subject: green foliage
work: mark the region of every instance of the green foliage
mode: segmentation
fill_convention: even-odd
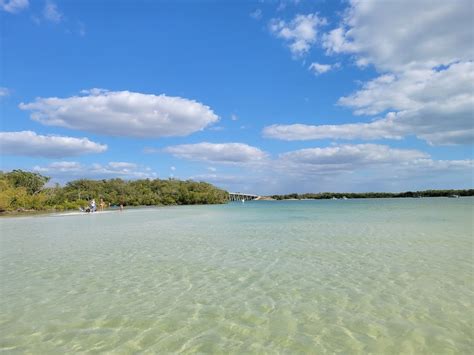
[[[21,187],[25,188],[29,194],[33,194],[41,191],[44,186],[50,179],[50,178],[41,175],[37,173],[26,172],[21,170],[14,170],[10,172],[3,175],[11,185],[11,186],[16,188]]]
[[[102,180],[92,180],[82,179],[69,182],[63,187],[58,186],[45,188],[43,187],[50,179],[39,174],[16,170],[6,173],[0,172],[0,212],[24,210],[61,210],[76,209],[87,206],[89,200],[95,198],[98,204],[101,198],[105,204],[115,206],[122,204],[126,206],[155,205],[166,205],[209,204],[224,203],[228,201],[228,193],[215,187],[209,183],[190,181],[181,181],[173,179],[165,180],[146,180],[125,181],[120,179]]]
[[[121,179],[99,180],[82,179],[69,182],[64,186],[44,187],[50,178],[38,174],[19,170],[14,170],[6,173],[0,172],[0,212],[32,210],[63,210],[76,209],[87,206],[90,199],[95,198],[98,204],[102,198],[107,205],[117,206],[121,205],[130,206],[213,204],[224,203],[228,201],[228,193],[205,182],[183,181],[174,179],[162,180],[158,179],[152,180],[147,179],[131,181],[125,181]],[[441,190],[411,191],[399,193],[382,193],[378,192],[356,193],[332,193],[328,192],[299,194],[295,193],[284,195],[272,195],[274,199],[280,200],[287,199],[326,199],[347,197],[351,199],[366,198],[389,198],[422,197],[474,196],[474,189],[467,190]]]
[[[318,193],[313,193],[297,194],[295,193],[283,195],[273,195],[271,197],[277,200],[292,199],[330,199],[335,198],[340,199],[344,197],[351,199],[370,198],[407,198],[414,197],[412,198],[425,197],[449,197],[454,195],[463,196],[474,196],[474,189],[470,189],[466,190],[439,190],[411,191],[398,193],[376,192],[354,193],[332,193],[328,192]]]

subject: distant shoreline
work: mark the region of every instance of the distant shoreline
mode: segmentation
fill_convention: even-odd
[[[332,198],[303,198],[297,199],[299,198],[277,199],[273,198],[269,197],[271,198],[263,198],[252,200],[255,201],[272,201],[276,202],[285,201],[312,201],[329,200],[333,200]],[[449,196],[425,196],[423,197],[369,197],[351,198],[347,198],[347,200],[354,200],[375,199],[404,199],[431,198],[452,198]],[[460,196],[456,198],[469,197],[473,197],[474,195],[469,195],[467,196]],[[334,200],[345,200],[341,198],[339,198],[341,199],[335,198]]]
[[[280,195],[278,194],[266,196],[262,196],[259,200],[310,200],[333,199],[353,199],[376,198],[413,198],[436,197],[450,197],[454,198],[466,196],[474,196],[474,189],[470,189],[456,190],[452,189],[450,190],[432,190],[414,191],[398,192],[400,193],[384,192],[346,193],[323,192],[321,193],[305,193],[301,194],[297,193],[286,194]]]

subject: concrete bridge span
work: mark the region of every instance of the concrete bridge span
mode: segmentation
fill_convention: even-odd
[[[259,195],[249,194],[237,192],[229,192],[229,200],[232,201],[242,201],[242,200],[246,201],[253,200],[259,197]]]

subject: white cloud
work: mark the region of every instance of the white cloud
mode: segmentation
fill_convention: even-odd
[[[474,105],[474,62],[454,63],[444,70],[425,69],[421,70],[411,70],[401,74],[386,74],[366,83],[360,90],[346,97],[341,97],[338,104],[353,108],[356,115],[375,115],[390,110],[383,118],[367,123],[363,122],[337,125],[306,125],[302,124],[284,125],[272,125],[264,128],[263,134],[267,137],[288,140],[302,140],[330,138],[335,139],[400,139],[409,135],[415,135],[433,145],[465,144],[474,142],[474,125],[473,121]]]
[[[12,13],[17,13],[29,7],[29,1],[27,0],[0,0],[0,9],[7,12]]]
[[[277,37],[287,41],[291,52],[295,57],[304,56],[317,41],[318,27],[326,24],[326,20],[318,16],[315,12],[314,14],[302,15],[296,15],[289,23],[281,19],[272,19],[269,26],[271,33]]]
[[[255,147],[240,143],[223,143],[219,144],[204,142],[200,143],[171,146],[164,149],[164,151],[178,157],[193,160],[207,161],[211,162],[236,164],[241,163],[252,163],[264,160],[267,156],[267,154],[261,150]]]
[[[256,9],[256,10],[250,13],[250,17],[256,20],[260,20],[262,17],[262,10],[260,9]]]
[[[0,87],[0,100],[3,97],[9,96],[10,94],[10,90],[8,88],[4,87]]]
[[[411,164],[405,172],[410,172],[410,170],[417,170],[420,172],[426,171],[431,172],[455,171],[463,170],[472,171],[474,168],[474,161],[466,159],[467,160],[444,160],[422,159],[418,159]],[[401,167],[394,167],[399,169]]]
[[[22,103],[18,106],[23,110],[32,110],[31,118],[46,125],[65,127],[100,134],[115,136],[148,137],[185,136],[203,129],[207,126],[220,120],[210,108],[196,101],[183,98],[123,91],[112,92],[101,89],[94,89],[82,92],[86,96],[75,96],[67,98],[39,98],[31,103]]]
[[[232,121],[236,121],[240,118],[235,114],[231,114],[230,118],[231,118]]]
[[[413,149],[400,149],[378,144],[345,144],[296,150],[283,153],[274,158],[269,157],[266,153],[257,148],[238,143],[213,144],[209,143],[200,143],[165,148],[164,151],[181,158],[218,164],[251,164],[253,179],[247,178],[248,182],[261,180],[270,181],[292,181],[293,184],[323,176],[332,176],[336,182],[340,174],[359,174],[363,175],[370,171],[366,176],[373,178],[382,175],[391,180],[395,177],[389,174],[421,176],[425,174],[434,173],[446,174],[448,172],[459,171],[468,172],[473,166],[473,160],[435,160],[427,153]],[[213,181],[229,184],[238,182],[225,178],[231,176],[225,173],[221,174],[215,174],[216,168],[208,169],[211,173],[202,175]],[[224,177],[227,181],[217,179]]]
[[[353,109],[356,115],[386,115],[369,123],[364,122],[338,125],[309,126],[304,135],[305,139],[316,138],[372,139],[389,138],[401,138],[408,135],[415,135],[433,145],[465,144],[474,142],[473,114],[474,110],[474,46],[465,44],[474,43],[474,34],[472,23],[473,2],[469,0],[422,0],[414,2],[406,0],[384,2],[373,0],[352,0],[340,27],[323,36],[323,45],[329,53],[345,53],[354,54],[358,65],[372,64],[384,74],[364,84],[361,89],[352,94],[339,99],[339,104]],[[288,138],[297,136],[302,126],[271,126],[265,131],[269,134]]]
[[[434,73],[425,80],[404,82],[404,78],[367,88],[349,97],[340,99],[342,104],[356,108],[356,113],[363,114],[369,112],[377,113],[388,108],[397,110],[394,112],[390,112],[383,118],[368,124],[356,124],[354,134],[363,129],[379,129],[382,137],[388,137],[392,135],[406,136],[412,134],[434,145],[449,144],[464,144],[474,142],[474,125],[473,121],[474,103],[474,63],[461,63],[452,66],[448,69],[439,73]],[[341,125],[342,129],[347,125]]]
[[[106,164],[98,164],[98,163],[86,165],[73,161],[59,161],[46,165],[48,166],[35,166],[32,170],[50,176],[59,181],[68,181],[73,179],[86,178],[96,179],[105,178],[113,178],[117,177],[127,179],[134,179],[157,178],[157,174],[147,167],[143,167],[133,163],[125,162],[110,162]]]
[[[191,176],[191,179],[211,182],[232,191],[245,191],[258,194],[268,194],[294,192],[343,191],[396,191],[435,188],[468,188],[474,166],[472,160],[435,160],[428,154],[419,150],[394,148],[379,144],[342,144],[289,151],[272,158],[259,149],[254,147],[249,151],[231,143],[216,145],[208,143],[200,143],[181,146],[169,147],[163,150],[179,157],[206,163],[219,164],[219,173],[213,168],[203,165],[208,173]],[[241,170],[243,164],[249,173],[242,177]]]
[[[413,127],[409,126],[403,126],[404,121],[412,122],[414,117],[404,113],[398,115],[392,114],[383,119],[380,119],[370,123],[356,123],[336,125],[307,125],[303,124],[281,125],[273,125],[265,127],[263,131],[264,137],[290,141],[301,140],[334,139],[345,139],[349,140],[356,139],[370,140],[387,139],[401,139],[410,133],[414,134]],[[445,131],[438,131],[438,127],[430,133],[433,127],[429,126],[422,127],[425,131],[423,134],[421,129],[418,131],[417,136],[432,145],[445,145],[468,144],[474,142],[474,130],[472,126],[464,129],[456,130],[449,128]]]
[[[418,150],[396,149],[384,145],[370,144],[358,144],[356,145],[339,145],[328,147],[303,149],[281,154],[277,160],[272,164],[274,181],[277,187],[272,187],[273,191],[305,192],[332,191],[401,191],[434,188],[472,188],[472,173],[474,166],[473,160],[434,160],[427,154]]]
[[[469,187],[467,177],[472,176],[473,160],[435,160],[428,154],[418,150],[393,148],[386,145],[372,144],[344,144],[303,149],[286,152],[272,159],[268,157],[254,162],[253,166],[246,166],[250,172],[243,177],[237,166],[223,166],[222,173],[211,172],[190,177],[191,179],[211,182],[232,191],[246,191],[250,193],[265,194],[296,192],[341,191],[396,191],[432,188],[450,188]],[[217,164],[222,162],[215,159]]]
[[[75,156],[92,153],[100,153],[107,150],[107,146],[102,144],[96,143],[91,141],[87,138],[79,138],[51,135],[38,135],[34,132],[30,131],[22,131],[18,132],[0,132],[0,152],[5,155],[28,156],[35,157],[58,158],[70,156]]]
[[[321,64],[316,62],[312,62],[308,68],[308,69],[316,75],[317,75],[328,72],[329,71],[333,68],[333,66],[329,64]]]
[[[311,171],[316,173],[321,172],[325,173],[344,170],[349,171],[355,170],[374,165],[397,164],[411,162],[417,159],[425,159],[429,157],[427,154],[416,150],[398,149],[394,149],[384,145],[368,144],[359,144],[357,145],[341,145],[322,148],[308,148],[285,153],[280,155],[279,159],[283,164],[278,165],[298,165],[298,170],[306,172]]]
[[[415,1],[407,0],[389,1],[367,0],[352,0],[340,27],[323,36],[323,45],[329,53],[353,53],[356,57],[359,64],[364,65],[372,63],[381,71],[398,71],[416,68],[431,68],[441,65],[446,65],[458,61],[472,60],[474,56],[474,46],[468,44],[474,43],[474,32],[472,28],[472,16],[474,3],[469,0],[421,0]]]
[[[398,139],[402,138],[402,132],[395,132],[396,126],[391,124],[392,132],[388,131],[386,126],[390,126],[390,122],[380,120],[373,123],[361,123],[334,125],[317,125],[295,124],[285,125],[277,124],[268,126],[263,129],[263,137],[285,140],[289,141],[304,140],[331,139],[362,139],[371,140],[383,138]]]
[[[109,162],[108,165],[110,168],[115,169],[125,169],[129,170],[138,168],[137,167],[137,164],[133,163],[125,162]]]
[[[356,48],[354,44],[348,41],[344,29],[340,27],[332,30],[327,33],[323,34],[322,39],[323,37],[322,44],[325,49],[326,47],[327,54],[340,53],[348,53],[355,52]]]
[[[435,104],[441,106],[446,106],[453,102],[472,101],[474,96],[474,61],[455,63],[442,70],[429,69],[417,70],[410,70],[400,74],[388,74],[382,75],[364,84],[362,89],[348,96],[339,99],[339,104],[354,108],[357,115],[373,115],[381,113],[387,110],[404,111],[412,111],[421,109],[429,105]]]
[[[59,10],[56,4],[51,1],[47,0],[49,1],[46,1],[45,6],[43,10],[43,17],[47,20],[54,23],[58,23],[62,21],[63,17],[63,15]]]
[[[472,172],[474,165],[473,160],[435,160],[428,158],[408,162],[388,164],[373,164],[357,166],[330,164],[323,165],[300,164],[292,162],[282,162],[273,176],[266,185],[261,185],[257,190],[258,184],[254,184],[255,188],[251,188],[249,192],[264,193],[317,192],[330,191],[341,192],[388,191],[394,192],[411,190],[472,188]]]
[[[59,172],[63,173],[66,172],[70,172],[81,171],[82,167],[80,163],[72,161],[58,161],[60,162],[55,162],[51,163],[46,167],[35,166],[32,170],[44,173],[55,171],[53,172]]]

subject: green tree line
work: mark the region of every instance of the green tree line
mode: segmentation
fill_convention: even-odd
[[[50,179],[40,174],[19,170],[14,170],[10,172],[0,172],[0,212],[34,210],[34,211],[75,209],[86,206],[91,199],[103,199],[106,205],[142,206],[161,205],[218,204],[228,202],[228,193],[205,182],[183,181],[172,179],[164,180],[156,179],[152,180],[148,179],[127,181],[121,179],[97,180],[82,179],[69,182],[64,186],[44,187]]]
[[[474,196],[474,189],[466,189],[464,190],[435,190],[413,191],[402,192],[398,193],[382,192],[349,193],[333,193],[329,192],[317,193],[306,193],[302,194],[294,193],[283,195],[272,195],[271,197],[277,200],[294,199],[330,199],[335,198],[340,199],[344,197],[352,199],[369,198],[406,198],[429,197],[448,197],[457,195],[458,196]]]

